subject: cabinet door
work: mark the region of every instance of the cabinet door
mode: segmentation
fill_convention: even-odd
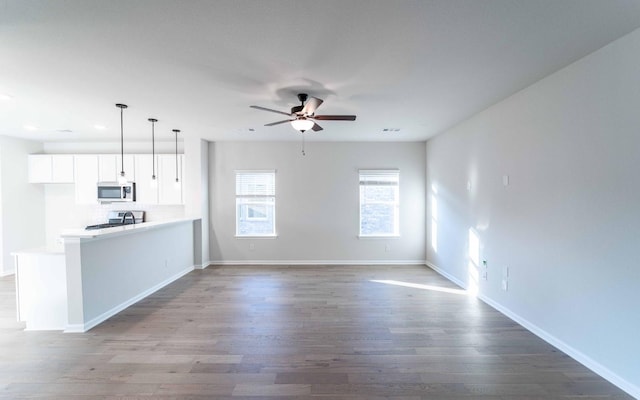
[[[74,155],[52,155],[52,183],[74,183]]]
[[[75,180],[75,194],[76,204],[98,204],[97,197],[97,183],[99,179],[99,157],[96,155],[76,155],[74,158],[75,168],[75,172],[74,176]]]
[[[183,185],[182,172],[182,155],[178,155],[177,164],[175,155],[163,154],[158,156],[159,178],[158,186],[159,190],[159,204],[174,205],[183,203],[182,189]],[[177,169],[178,182],[176,184],[176,167]]]
[[[143,204],[158,204],[158,195],[159,191],[158,186],[158,174],[157,156],[152,160],[152,154],[139,154],[134,157],[135,162],[136,182],[136,202]],[[154,168],[155,164],[155,170],[156,180],[152,179]]]
[[[44,154],[33,154],[28,156],[28,181],[31,183],[50,183],[52,179],[52,156]]]
[[[99,156],[99,180],[103,182],[117,182],[123,167],[121,161],[121,156],[114,154],[103,154]],[[135,181],[135,177],[134,156],[131,154],[124,154],[124,170],[127,181]]]
[[[117,162],[115,154],[102,154],[98,156],[99,168],[99,181],[104,182],[113,182],[117,181],[119,170],[117,170]]]

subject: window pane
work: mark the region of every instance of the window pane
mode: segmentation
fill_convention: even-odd
[[[271,196],[275,195],[275,172],[236,172],[236,195],[240,195]]]
[[[393,170],[385,171],[369,171],[361,170],[359,178],[360,186],[360,236],[397,236],[399,233],[399,173]]]
[[[374,235],[395,234],[395,205],[377,204],[369,204],[361,206],[361,235]]]
[[[275,234],[274,226],[275,226],[275,198],[236,198],[237,212],[237,235],[242,236],[250,236],[271,235]]]

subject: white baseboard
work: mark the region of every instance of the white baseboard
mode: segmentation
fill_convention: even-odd
[[[487,304],[525,328],[548,343],[559,349],[584,366],[635,398],[640,399],[640,387],[622,378],[609,369],[573,347],[541,328],[490,298],[480,293],[477,297]],[[466,290],[466,284],[429,261],[424,261],[426,265],[444,277]]]
[[[208,261],[201,264],[195,264],[193,268],[194,270],[197,269],[204,269],[208,266],[210,262]]]
[[[428,261],[425,261],[424,264],[446,278],[460,287],[466,290],[467,289],[466,284],[447,272],[439,268],[434,264]]]
[[[307,265],[311,266],[326,265],[424,265],[424,260],[215,260],[210,261],[209,265],[290,265],[303,266]]]
[[[193,265],[177,273],[154,286],[129,299],[87,322],[83,324],[69,324],[65,327],[64,332],[69,333],[79,333],[86,332],[111,317],[146,297],[194,270]]]

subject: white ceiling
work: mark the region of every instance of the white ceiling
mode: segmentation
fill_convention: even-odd
[[[241,0],[192,1],[168,0],[46,0],[40,1],[0,0],[0,93],[12,96],[0,102],[0,134],[50,141],[119,141],[119,110],[114,106],[118,101],[130,105],[124,114],[125,140],[149,140],[151,116],[159,119],[155,133],[160,140],[173,140],[172,128],[182,129],[184,135],[214,140],[297,140],[299,135],[287,124],[266,128],[263,124],[281,120],[283,116],[248,108],[253,104],[285,111],[297,104],[296,93],[305,92],[325,100],[317,114],[357,114],[356,122],[322,121],[324,131],[309,134],[309,140],[348,141],[391,140],[425,140],[640,26],[640,1],[634,0],[330,0],[255,1]],[[382,133],[383,128],[400,128],[398,133]],[[37,126],[37,131],[24,130],[25,123]],[[107,126],[105,130],[94,129],[95,123]]]

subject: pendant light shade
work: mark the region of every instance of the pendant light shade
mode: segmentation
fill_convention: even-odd
[[[175,184],[176,188],[179,188],[180,184],[180,182],[178,172],[178,133],[181,131],[177,129],[172,129],[175,134],[175,173],[176,175],[175,180]]]
[[[121,169],[120,174],[118,177],[118,181],[121,185],[127,182],[127,180],[124,169],[124,164],[123,141],[123,110],[127,108],[128,106],[124,104],[119,104],[119,103],[115,105],[120,109],[121,129]]]
[[[152,174],[150,183],[151,187],[157,187],[157,183],[155,167],[155,123],[159,121],[158,120],[154,118],[150,118],[148,119],[152,124]]]

